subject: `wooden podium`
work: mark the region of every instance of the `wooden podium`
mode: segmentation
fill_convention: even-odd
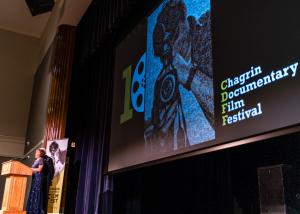
[[[30,168],[23,164],[17,161],[10,161],[2,163],[2,168],[1,175],[6,177],[5,189],[4,192],[2,205],[2,209],[0,210],[0,214],[26,214],[26,211],[23,211],[24,205],[25,194],[27,181],[27,177],[32,175],[32,171]]]

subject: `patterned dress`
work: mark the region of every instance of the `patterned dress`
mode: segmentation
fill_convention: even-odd
[[[32,178],[32,182],[26,209],[27,213],[28,214],[41,214],[43,213],[42,208],[43,195],[42,190],[42,182],[43,176],[42,172],[34,172]],[[36,160],[35,160],[32,166],[32,168],[37,168],[41,165],[43,165],[43,160],[44,159],[40,158]]]

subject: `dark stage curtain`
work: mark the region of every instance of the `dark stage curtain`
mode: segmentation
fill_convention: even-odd
[[[148,0],[144,1],[130,0],[93,0],[87,11],[77,27],[73,72],[71,82],[71,86],[67,125],[67,135],[71,141],[76,142],[76,151],[73,149],[69,151],[70,164],[68,176],[68,184],[65,213],[91,214],[92,213],[110,213],[110,203],[111,191],[104,188],[104,181],[103,176],[107,163],[107,155],[110,130],[110,124],[112,93],[113,63],[114,59],[114,51],[117,43],[135,24],[139,22],[149,9],[155,5],[159,0]],[[107,180],[109,183],[112,179]],[[102,206],[102,202],[106,203]]]
[[[94,0],[91,4],[84,16],[80,22],[77,34],[77,61],[82,64],[89,60],[95,53],[99,49],[103,48],[107,43],[108,40],[115,44],[128,32],[158,4],[162,0],[145,0],[141,1],[135,0]]]
[[[83,63],[91,58],[96,51],[108,40],[113,40],[113,36],[119,33],[125,18],[127,17],[130,10],[129,8],[133,5],[135,1],[131,0],[94,0],[91,4],[81,21],[79,26],[77,43],[79,51],[77,60],[81,63]],[[124,24],[127,26],[129,24]]]
[[[121,213],[128,214],[163,214],[167,213],[178,214],[230,214],[234,213],[251,214],[260,214],[260,210],[258,168],[284,164],[297,170],[292,176],[297,176],[288,178],[292,181],[284,186],[285,190],[291,189],[295,189],[299,191],[299,183],[292,179],[299,180],[300,166],[300,160],[299,156],[300,148],[300,134],[296,133],[291,135],[274,138],[251,144],[220,151],[209,154],[198,156],[123,173],[115,175],[114,182],[113,214],[117,214]],[[295,195],[289,194],[288,200],[296,200],[295,204],[299,204]]]
[[[69,152],[70,162],[65,213],[91,214],[92,213],[109,213],[111,192],[104,188],[104,182],[103,175],[107,162],[107,151],[110,131],[109,126],[112,95],[112,81],[114,52],[115,46],[113,42],[112,33],[118,26],[120,21],[125,14],[128,13],[129,1],[119,0],[106,0],[104,1],[93,1],[81,21],[77,29],[76,40],[75,59],[71,85],[69,112],[67,124],[67,136],[69,136],[71,141],[76,142],[76,151],[72,150]],[[106,183],[110,181],[109,178]],[[102,207],[102,200],[104,204]]]
[[[228,152],[219,152],[213,154],[181,160],[124,173],[119,174],[115,176],[114,187],[113,214],[117,214],[121,213],[128,214],[163,214],[167,213],[178,214],[221,214],[233,213],[233,198],[231,184],[230,157]]]
[[[74,163],[70,179],[78,177],[78,183],[69,188],[77,187],[77,195],[76,199],[73,191],[67,198],[67,213],[76,213],[81,214],[100,213],[100,208],[103,183],[103,173],[105,169],[107,156],[107,143],[109,139],[110,115],[112,80],[112,59],[113,51],[108,49],[103,49],[98,51],[86,65],[78,67],[73,77],[72,89],[75,93],[71,96],[73,109],[69,112],[73,122],[69,126],[72,132],[70,135],[77,145],[76,152],[73,157]],[[78,167],[76,173],[76,167]]]

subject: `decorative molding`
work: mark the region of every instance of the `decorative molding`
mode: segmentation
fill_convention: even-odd
[[[19,137],[10,136],[6,135],[0,135],[0,156],[10,157],[14,157],[23,155],[24,153],[25,142],[25,138]]]

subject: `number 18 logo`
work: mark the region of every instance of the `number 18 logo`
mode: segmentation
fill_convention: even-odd
[[[146,53],[144,53],[139,60],[136,66],[132,78],[132,67],[131,65],[126,68],[123,72],[123,78],[125,81],[125,87],[124,106],[124,110],[120,117],[120,124],[121,124],[131,119],[132,119],[133,115],[133,109],[137,112],[142,113],[140,112],[144,112],[144,107],[145,85],[145,73]],[[131,106],[131,104],[133,108],[132,110]]]

